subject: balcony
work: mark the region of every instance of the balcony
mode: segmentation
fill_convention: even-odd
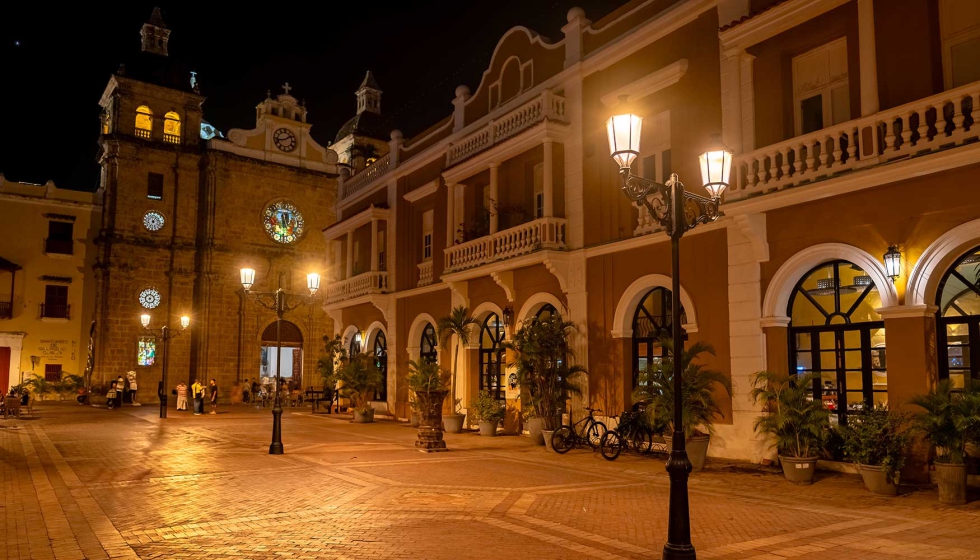
[[[55,239],[49,238],[45,240],[45,254],[73,255],[73,240],[69,239]]]
[[[418,264],[419,276],[417,287],[427,286],[433,282],[433,260],[429,260]]]
[[[390,154],[386,154],[375,162],[347,180],[343,184],[343,191],[341,197],[345,199],[355,194],[370,184],[376,179],[384,175],[389,170],[390,164]]]
[[[565,249],[566,229],[567,220],[560,218],[542,218],[515,227],[445,249],[446,272],[453,272],[515,257],[543,249],[561,250]]]
[[[140,128],[135,128],[135,134],[138,138],[147,139],[147,140],[151,139],[151,130]]]
[[[70,304],[52,304],[40,303],[40,317],[43,319],[61,319],[66,320],[70,319]]]
[[[364,296],[387,293],[388,289],[387,271],[371,271],[331,284],[328,289],[327,304],[335,303]]]
[[[165,142],[173,144],[180,144],[180,135],[174,134],[164,133],[163,137]]]
[[[726,195],[726,201],[730,202],[826,179],[872,165],[913,157],[974,141],[980,132],[974,125],[980,118],[980,82],[976,82],[918,101],[834,126],[735,157],[735,185]]]
[[[492,118],[483,126],[448,147],[446,158],[446,167],[451,167],[477,154],[546,120],[567,124],[565,113],[565,99],[545,90],[541,95],[498,118]]]
[[[12,319],[12,301],[7,301],[5,302],[0,302],[0,319]]]

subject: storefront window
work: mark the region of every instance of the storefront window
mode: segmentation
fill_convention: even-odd
[[[962,388],[967,377],[980,380],[980,364],[971,357],[980,355],[980,246],[964,255],[945,273],[938,287],[937,300],[939,318],[937,327],[940,377],[951,379],[957,388]]]
[[[504,331],[502,322],[497,314],[491,313],[484,322],[481,329],[479,358],[480,378],[480,390],[488,390],[500,400],[504,400],[504,382],[502,378],[502,369],[503,353],[502,344],[504,337]]]
[[[887,372],[884,324],[876,310],[881,305],[879,293],[871,278],[859,267],[845,261],[837,261],[818,266],[801,279],[790,298],[788,312],[791,318],[789,333],[790,369],[798,374],[817,373],[820,377],[814,382],[813,397],[818,398],[835,414],[834,419],[843,425],[848,413],[859,413],[867,407],[877,403],[887,404]]]
[[[653,364],[658,363],[666,354],[661,342],[662,337],[672,337],[672,291],[658,286],[646,294],[636,310],[632,325],[633,334],[632,339],[632,386],[636,386],[638,379],[639,372],[644,371]],[[681,320],[682,324],[686,322],[686,317],[683,309],[681,309]]]

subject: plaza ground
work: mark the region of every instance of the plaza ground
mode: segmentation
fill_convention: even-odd
[[[344,418],[310,415],[309,409],[287,409],[282,426],[286,455],[269,457],[270,411],[228,406],[217,416],[195,416],[173,412],[162,422],[153,406],[112,411],[59,403],[40,403],[36,419],[0,420],[0,559],[143,558],[402,558],[458,560],[488,558],[659,558],[666,531],[668,481],[662,459],[625,455],[613,463],[585,450],[558,457],[520,437],[482,438],[474,434],[446,435],[451,452],[426,455],[413,449],[414,429],[397,422],[353,425]],[[898,499],[868,495],[857,476],[823,472],[812,487],[793,487],[773,469],[710,460],[707,469],[690,479],[693,538],[701,559],[854,558],[980,558],[980,500],[958,508],[938,505],[934,487],[905,487]]]

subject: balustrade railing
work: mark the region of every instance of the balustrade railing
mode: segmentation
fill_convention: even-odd
[[[445,249],[446,271],[451,272],[482,265],[487,263],[511,258],[542,249],[564,249],[565,245],[567,220],[560,218],[542,218],[515,227]]]
[[[163,137],[165,142],[175,144],[180,144],[180,135],[174,134],[164,133]]]
[[[147,139],[151,139],[151,130],[136,128],[135,130],[135,134],[138,138]]]
[[[567,123],[565,115],[565,99],[545,90],[542,94],[513,110],[497,118],[492,118],[482,127],[450,146],[447,151],[447,167],[462,161],[545,120]]]
[[[376,294],[387,293],[388,289],[388,280],[386,271],[370,271],[358,275],[351,278],[332,283],[329,287],[327,297],[328,303],[333,303],[371,294]]]
[[[356,193],[378,178],[387,173],[390,165],[390,154],[386,154],[369,166],[344,181],[343,188],[342,198],[346,198]]]
[[[824,179],[862,167],[936,151],[977,139],[980,128],[974,126],[980,119],[980,81],[970,84],[870,116],[840,124],[740,155],[735,157],[734,186],[725,196],[728,202]]]
[[[419,278],[417,286],[422,287],[431,284],[433,281],[433,260],[429,260],[418,264]]]
[[[7,301],[5,302],[0,302],[0,319],[12,319],[12,301]]]
[[[40,317],[45,318],[68,319],[70,318],[70,304],[54,304],[40,303]]]

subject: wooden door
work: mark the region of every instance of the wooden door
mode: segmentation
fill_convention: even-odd
[[[0,347],[0,390],[5,394],[7,393],[9,386],[9,381],[11,349],[10,347]]]

